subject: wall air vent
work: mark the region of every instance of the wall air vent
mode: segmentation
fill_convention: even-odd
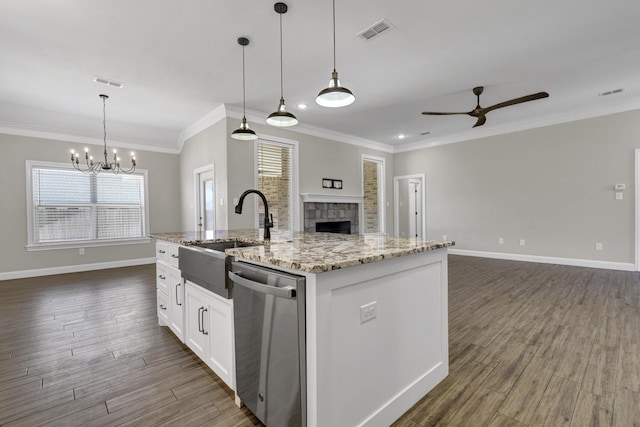
[[[378,35],[384,31],[393,27],[390,22],[385,19],[383,19],[368,27],[359,33],[357,35],[367,40],[368,40]]]
[[[625,89],[623,88],[619,88],[617,89],[604,92],[598,94],[598,96],[607,96],[624,92]]]
[[[125,84],[117,82],[105,78],[99,77],[94,77],[93,81],[97,83],[99,83],[118,88],[122,88]]]

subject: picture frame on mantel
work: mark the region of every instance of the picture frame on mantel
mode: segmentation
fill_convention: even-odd
[[[343,187],[343,183],[342,179],[323,178],[322,181],[322,188],[337,189],[342,189]]]

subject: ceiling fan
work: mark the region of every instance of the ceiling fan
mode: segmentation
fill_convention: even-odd
[[[479,100],[480,96],[483,92],[484,88],[482,85],[477,87],[473,88],[473,92],[477,97],[477,106],[472,111],[466,112],[423,112],[424,115],[448,115],[465,114],[474,117],[478,119],[473,127],[476,127],[484,125],[486,121],[486,114],[491,111],[501,108],[521,103],[535,100],[548,97],[550,95],[546,92],[541,92],[513,99],[499,103],[489,107],[481,107]]]

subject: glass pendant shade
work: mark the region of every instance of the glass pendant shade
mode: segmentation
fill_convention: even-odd
[[[270,114],[266,121],[269,125],[281,127],[295,126],[298,122],[297,118],[291,113],[286,111],[285,101],[281,97],[277,111]]]
[[[246,118],[247,117],[243,117],[240,127],[232,132],[231,137],[237,140],[254,140],[258,138],[257,134],[249,128]]]
[[[316,99],[317,104],[326,107],[341,107],[350,105],[355,101],[355,97],[351,91],[348,88],[341,86],[338,77],[338,73],[334,70],[332,74],[332,78],[328,87],[320,91]]]

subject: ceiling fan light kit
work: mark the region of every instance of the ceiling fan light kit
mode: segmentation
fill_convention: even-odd
[[[477,104],[475,108],[468,112],[423,112],[424,115],[467,115],[478,118],[473,127],[483,126],[486,122],[486,114],[491,111],[501,108],[535,100],[549,97],[548,92],[540,92],[502,102],[489,107],[480,107],[480,96],[483,92],[484,88],[483,86],[479,86],[472,89],[477,98]]]
[[[333,70],[331,79],[328,87],[320,91],[315,101],[321,106],[333,108],[347,106],[351,104],[355,101],[355,97],[351,91],[345,87],[341,86],[338,78],[338,74],[336,70],[336,42],[335,19],[335,0],[333,0]]]
[[[245,87],[245,62],[244,49],[249,43],[249,39],[245,37],[241,37],[237,39],[237,43],[242,46],[242,64],[243,108],[243,116],[240,127],[231,133],[231,137],[238,140],[254,140],[258,138],[257,134],[249,128],[246,118],[246,110]]]
[[[279,14],[280,22],[280,83],[281,95],[278,107],[276,111],[270,114],[266,120],[268,124],[279,127],[287,127],[296,125],[298,123],[298,119],[291,113],[286,111],[286,107],[283,92],[283,55],[282,32],[282,15],[287,12],[288,9],[287,4],[280,2],[274,4],[274,10]]]

